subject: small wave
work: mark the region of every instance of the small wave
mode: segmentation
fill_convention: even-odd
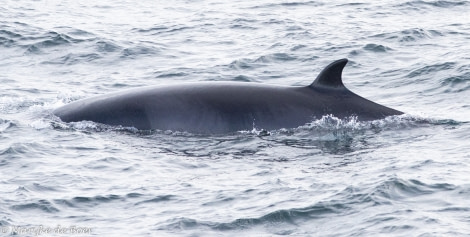
[[[392,50],[392,49],[386,46],[378,44],[368,44],[364,46],[363,49],[367,51],[376,52],[386,52]]]
[[[128,58],[133,59],[142,56],[150,56],[155,55],[161,52],[161,49],[158,48],[153,46],[147,46],[139,45],[137,46],[129,47],[122,50],[121,53],[121,58]]]
[[[355,56],[360,54],[364,52],[383,53],[394,50],[391,48],[380,44],[376,44],[370,43],[371,44],[366,44],[366,45],[361,48],[363,49],[358,50],[356,49],[351,51],[350,54],[351,56]]]
[[[130,193],[129,192],[126,196],[126,198],[137,198],[143,196],[143,194],[134,192]]]
[[[106,203],[117,200],[121,200],[122,198],[121,196],[117,195],[108,195],[104,196],[98,195],[99,196],[90,197],[86,197],[80,196],[72,198],[72,201],[75,203],[92,203],[97,204],[102,203]]]
[[[260,67],[260,65],[257,65],[253,63],[253,60],[247,59],[240,59],[234,61],[229,64],[229,67],[232,69],[240,70],[251,69],[258,67]]]
[[[209,228],[216,231],[222,231],[241,230],[253,228],[257,226],[261,226],[272,227],[280,224],[282,225],[286,224],[295,225],[302,220],[316,219],[344,211],[347,207],[343,204],[324,202],[326,203],[319,203],[315,205],[304,208],[297,208],[282,210],[277,210],[256,218],[240,218],[233,221],[225,223],[223,222],[215,222],[201,221],[189,218],[180,218],[169,220],[170,224],[160,227],[163,229],[184,230],[196,228]]]
[[[232,80],[232,81],[245,82],[252,82],[256,81],[252,78],[248,76],[244,75],[237,75],[239,76],[235,76]]]
[[[4,29],[0,30],[0,35],[5,36],[11,38],[18,38],[22,37],[22,35],[8,30],[2,30]]]
[[[9,47],[10,47],[14,46],[16,41],[12,39],[0,36],[0,46],[8,48]]]
[[[424,121],[432,125],[445,125],[456,126],[461,125],[468,124],[468,122],[457,121],[452,119],[433,119],[429,118]]]
[[[28,190],[34,191],[37,192],[60,192],[63,190],[60,190],[56,187],[46,185],[37,183],[32,183],[32,184],[27,186]]]
[[[230,27],[232,29],[242,29],[255,30],[259,28],[252,26],[257,22],[256,20],[241,18],[236,18],[238,19],[235,19],[231,22]]]
[[[48,213],[55,213],[61,211],[50,202],[46,200],[38,200],[38,201],[30,203],[24,204],[20,204],[11,206],[11,210],[12,209],[16,211],[28,211],[37,210]]]
[[[145,33],[147,34],[157,36],[155,35],[170,34],[174,34],[179,33],[182,31],[184,31],[194,29],[194,27],[182,25],[164,26],[159,25],[145,29],[141,28],[137,28],[131,29],[134,31],[140,33]]]
[[[430,184],[426,184],[418,180],[412,179],[408,180],[400,179],[395,177],[382,182],[373,188],[368,195],[377,203],[386,204],[398,200],[417,197],[415,196],[427,195],[438,192],[454,190],[457,187],[451,184],[444,183]]]
[[[357,6],[361,6],[368,5],[368,3],[350,2],[352,3],[343,3],[336,6],[339,7],[346,7]]]
[[[280,62],[284,62],[296,60],[297,58],[289,54],[285,53],[273,53],[275,54],[271,54],[260,56],[255,59],[247,59],[247,58],[236,60],[230,63],[229,66],[230,68],[239,70],[242,69],[244,70],[249,69],[253,69],[268,65],[268,64]]]
[[[411,28],[413,29],[409,29],[396,32],[383,33],[370,36],[374,38],[379,38],[383,40],[391,40],[401,42],[413,42],[425,39],[429,39],[445,35],[441,32],[436,30],[428,30],[417,28]]]
[[[0,30],[0,45],[7,47],[17,46],[24,49],[26,54],[36,54],[41,53],[45,49],[51,50],[49,49],[60,47],[78,44],[83,42],[92,41],[96,39],[95,35],[89,32],[71,27],[60,27],[56,28],[52,31],[49,31],[26,24],[19,24],[19,26],[14,28],[10,25],[11,29],[4,29]]]
[[[99,195],[92,197],[80,196],[74,197],[70,199],[55,199],[53,202],[58,205],[67,206],[65,207],[80,208],[85,206],[88,207],[94,207],[104,203],[107,203],[115,201],[125,200],[125,197],[119,196],[121,195],[117,195],[109,194],[111,195],[107,195],[103,196]]]
[[[73,52],[69,52],[73,50],[66,50],[63,52],[58,54],[59,56],[55,58],[49,58],[40,64],[59,65],[72,65],[84,63],[94,63],[98,60],[101,60],[105,57],[110,54],[115,55],[116,52],[121,52],[121,57],[131,57],[136,54],[145,54],[151,52],[151,49],[145,49],[145,47],[139,47],[124,48],[110,40],[103,39],[95,37],[91,37],[81,41],[77,41],[76,43],[84,43],[79,47],[72,46],[74,47]],[[28,46],[28,51],[36,53],[42,53],[41,49],[45,47],[40,44],[34,44]],[[65,43],[70,46],[75,43]]]
[[[258,22],[258,20],[245,18],[237,18],[232,21],[234,22],[242,22],[253,23]]]
[[[84,40],[76,39],[66,34],[52,31],[38,37],[28,37],[22,41],[37,41],[33,43],[27,43],[25,44],[21,42],[18,43],[23,46],[22,47],[26,48],[26,54],[32,54],[41,53],[43,48],[49,48],[61,46],[70,44],[75,43],[83,42]]]
[[[284,6],[307,6],[305,5],[312,6],[319,6],[323,5],[317,1],[304,1],[306,2],[301,1],[299,2],[284,2],[279,4],[279,5]]]
[[[6,131],[12,127],[16,125],[11,121],[2,119],[0,119],[0,133],[2,133]]]
[[[300,7],[313,6],[311,7],[323,6],[324,4],[323,2],[317,1],[304,1],[306,2],[298,1],[294,1],[292,2],[272,3],[267,4],[263,5],[259,5],[251,7],[251,8],[255,9],[262,8],[270,8],[289,7]]]
[[[401,7],[411,7],[414,9],[420,9],[423,7],[430,7],[445,8],[449,8],[463,6],[468,4],[468,2],[466,1],[446,1],[442,0],[432,1],[427,1],[420,0],[416,1],[411,1],[399,4],[398,6]]]
[[[92,62],[94,61],[102,58],[102,56],[96,53],[84,53],[82,54],[70,53],[68,54],[55,59],[42,62],[42,64],[51,64],[68,65],[72,65],[76,64]]]
[[[169,201],[174,199],[176,197],[173,195],[159,195],[161,196],[154,197],[150,199],[139,202],[134,205],[139,205],[149,203],[157,203]]]
[[[297,51],[301,49],[303,49],[307,47],[308,46],[303,44],[300,44],[296,45],[290,48],[290,51]]]
[[[160,78],[165,78],[180,77],[184,77],[189,75],[191,75],[183,71],[188,69],[180,68],[179,68],[177,69],[172,70],[172,72],[160,73],[155,77]]]
[[[15,46],[18,41],[22,36],[21,34],[16,33],[12,31],[6,30],[0,30],[0,46],[6,47],[10,47]]]
[[[297,58],[291,55],[284,53],[275,53],[273,54],[262,56],[253,61],[256,62],[268,63],[275,62],[283,62],[296,60]]]
[[[169,28],[165,26],[154,26],[156,27],[146,28],[148,29],[137,28],[131,29],[134,31],[141,33],[148,33],[148,32],[152,33],[164,31],[168,30]]]
[[[138,193],[130,193],[126,195],[117,195],[113,194],[105,195],[99,195],[90,197],[84,196],[77,196],[70,199],[54,199],[54,203],[58,205],[64,205],[68,207],[79,208],[86,206],[87,207],[94,207],[106,203],[121,201],[125,201],[129,199],[140,199],[145,195]],[[175,195],[160,195],[146,200],[140,201],[135,203],[136,207],[138,205],[156,203],[169,201],[174,199]]]
[[[58,29],[64,30],[68,33],[66,34],[72,35],[76,37],[84,37],[86,39],[93,38],[96,36],[92,33],[81,29],[78,29],[70,27],[61,27]]]
[[[449,70],[454,68],[456,64],[457,63],[450,62],[446,62],[446,63],[430,65],[422,67],[422,68],[415,70],[411,72],[406,76],[409,78],[420,77],[435,73],[441,71]]]
[[[440,88],[445,88],[444,91],[446,93],[456,93],[465,91],[470,90],[470,72],[468,72],[463,74],[455,76],[447,77],[442,80],[441,79]]]
[[[25,146],[21,144],[12,144],[6,148],[2,150],[0,150],[0,155],[5,156],[12,157],[12,155],[24,154],[27,153],[28,148]]]
[[[122,47],[112,42],[104,40],[100,40],[95,43],[95,47],[98,52],[107,52],[105,53],[116,52],[122,50]]]
[[[251,228],[255,226],[262,225],[268,225],[270,226],[278,224],[289,224],[296,225],[296,222],[301,220],[316,219],[328,216],[329,215],[342,212],[350,208],[345,205],[341,204],[332,202],[326,202],[322,203],[319,203],[315,205],[304,208],[296,208],[284,210],[278,210],[267,214],[258,218],[241,218],[229,223],[205,223],[213,229],[218,230],[231,230]]]

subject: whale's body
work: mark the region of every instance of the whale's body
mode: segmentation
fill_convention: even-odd
[[[380,105],[359,96],[350,91],[342,84],[341,73],[348,60],[342,59],[332,63],[323,70],[311,85],[304,87],[300,87],[265,85],[257,83],[235,82],[203,82],[147,87],[130,90],[76,101],[56,109],[53,113],[65,122],[73,122],[85,120],[111,125],[119,125],[144,130],[151,129],[181,131],[206,134],[235,132],[245,130],[260,129],[271,130],[285,128],[294,128],[308,123],[325,115],[332,115],[339,118],[357,116],[357,120],[364,121],[381,119],[387,116],[403,114],[402,112]]]

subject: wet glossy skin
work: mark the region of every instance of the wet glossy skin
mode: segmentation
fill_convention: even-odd
[[[304,87],[296,87],[265,85],[257,83],[231,82],[210,82],[188,83],[177,85],[158,86],[141,88],[82,100],[71,103],[55,110],[54,114],[61,118],[65,122],[69,122],[86,120],[106,124],[127,126],[139,129],[152,129],[182,131],[197,133],[224,133],[245,130],[250,130],[254,128],[267,130],[298,127],[324,115],[331,114],[340,118],[351,116],[357,116],[358,120],[374,120],[383,118],[387,116],[402,114],[402,112],[374,103],[351,92],[341,82],[341,71],[348,60],[344,59],[332,63],[322,71],[312,85]]]

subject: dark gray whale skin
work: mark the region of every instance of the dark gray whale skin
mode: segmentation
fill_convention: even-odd
[[[120,125],[126,127],[134,127],[140,130],[156,129],[161,130],[184,131],[193,133],[206,134],[228,133],[239,131],[257,129],[272,130],[284,128],[295,128],[306,124],[325,115],[332,115],[339,118],[345,118],[356,115],[359,121],[365,121],[381,119],[387,116],[404,114],[399,111],[378,104],[361,97],[348,90],[343,84],[341,76],[344,67],[347,63],[348,59],[340,59],[330,64],[322,71],[311,85],[303,87],[266,85],[258,83],[236,82],[199,82],[174,85],[166,85],[140,88],[76,101],[56,109],[52,112],[64,122],[74,122],[86,120],[109,125]]]

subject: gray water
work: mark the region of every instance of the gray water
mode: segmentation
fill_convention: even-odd
[[[470,236],[470,104],[470,1],[279,1],[140,1],[118,0],[89,1],[55,0],[21,1],[5,0],[0,6],[0,236],[11,236],[352,236]],[[194,81],[241,81],[298,86],[310,84],[322,68],[340,57],[350,59],[343,75],[345,85],[357,94],[407,114],[370,122],[344,121],[328,116],[297,128],[271,131],[254,130],[214,136],[208,136],[172,131],[139,131],[131,128],[111,127],[90,122],[64,123],[50,113],[53,109],[75,100],[141,86]]]

